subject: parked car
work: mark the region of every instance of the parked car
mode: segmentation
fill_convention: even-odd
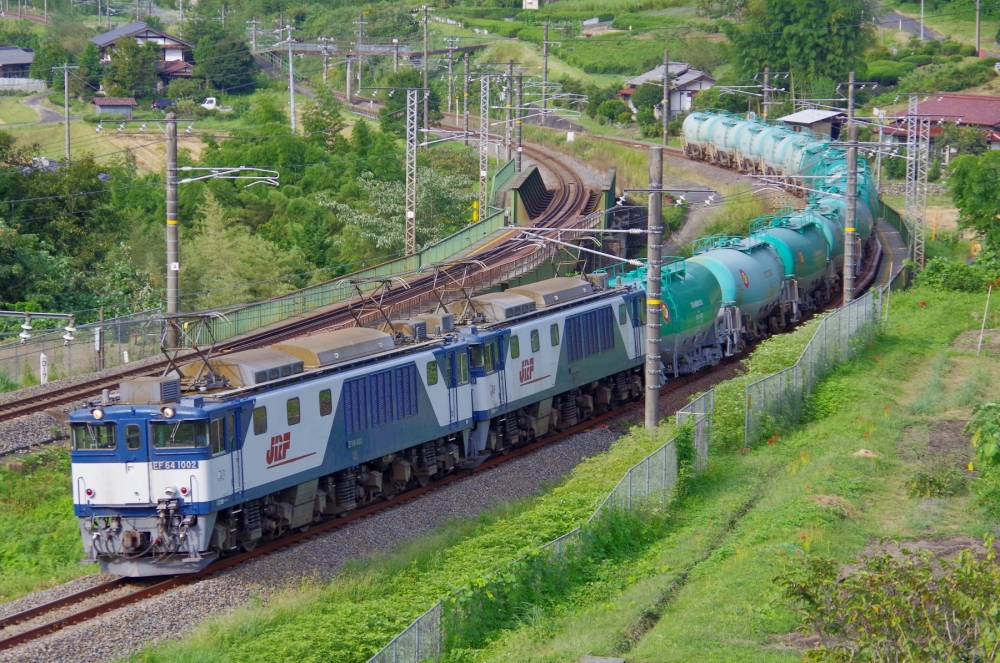
[[[171,107],[175,107],[177,105],[177,101],[172,99],[158,99],[153,102],[152,107],[154,109],[160,110],[164,110]]]
[[[217,98],[213,97],[207,97],[200,106],[208,110],[215,110],[221,112],[228,112],[232,110],[232,108],[223,106],[217,102]]]

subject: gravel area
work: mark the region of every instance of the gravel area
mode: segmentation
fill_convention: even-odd
[[[607,450],[620,433],[604,428],[582,433],[400,505],[295,546],[249,562],[192,585],[172,590],[152,599],[77,626],[73,626],[10,651],[0,653],[0,663],[70,661],[82,663],[113,660],[127,655],[152,642],[179,638],[207,618],[228,612],[256,597],[266,600],[275,592],[311,578],[330,578],[346,560],[387,551],[390,546],[431,531],[453,519],[474,516],[502,502],[530,496],[565,475],[583,458]]]
[[[0,618],[9,616],[41,605],[93,587],[118,577],[113,575],[99,573],[81,577],[49,589],[33,593],[16,600],[0,604]]]
[[[7,421],[0,422],[0,456],[31,451],[35,446],[47,443],[68,435],[68,429],[55,416],[45,413],[38,413]]]
[[[61,388],[89,382],[99,378],[111,377],[126,371],[163,361],[163,357],[160,353],[144,359],[137,360],[101,371],[92,373],[64,378],[50,382],[45,385],[37,385],[9,392],[0,393],[0,406],[7,402],[43,396],[53,389]]]

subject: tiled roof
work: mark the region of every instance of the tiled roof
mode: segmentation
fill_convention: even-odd
[[[669,61],[669,73],[671,80],[671,87],[680,88],[692,82],[702,79],[714,83],[715,79],[702,71],[692,68],[690,64],[682,62]],[[627,80],[628,86],[637,87],[645,83],[661,83],[663,76],[663,64],[639,76]]]
[[[100,97],[95,97],[92,102],[98,106],[137,106],[137,103],[134,98],[122,98]]]
[[[178,38],[152,28],[147,24],[143,22],[133,22],[91,38],[89,41],[102,48],[106,47],[114,43],[123,36],[132,36],[144,32],[166,38],[189,47],[192,45]]]
[[[994,127],[1000,124],[1000,97],[994,96],[963,94],[942,93],[929,95],[926,100],[919,103],[917,109],[918,114],[931,116],[932,121],[936,122],[942,119],[946,122],[953,122],[960,119],[962,124],[969,124],[987,127]],[[895,117],[900,119],[906,116],[907,111],[899,111]]]
[[[29,65],[33,62],[34,54],[32,50],[28,49],[21,49],[15,46],[0,47],[0,66],[19,65]]]

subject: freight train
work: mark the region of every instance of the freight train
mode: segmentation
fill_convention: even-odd
[[[340,516],[566,428],[642,395],[644,382],[645,268],[601,270],[584,278],[560,277],[454,302],[445,310],[394,321],[380,329],[357,328],[319,333],[261,348],[220,354],[160,376],[123,381],[115,398],[105,397],[70,415],[74,502],[86,554],[106,571],[131,577],[197,572],[219,557],[254,547],[324,518]],[[664,266],[659,320],[664,379],[694,372],[732,355],[831,298],[838,287],[844,249],[844,155],[830,144],[759,123],[696,112],[683,125],[690,156],[754,171],[797,175],[820,191],[805,209],[755,223],[747,237],[711,237],[698,241],[693,258],[669,258]],[[874,194],[866,168],[859,179],[859,236],[866,243],[871,235]]]

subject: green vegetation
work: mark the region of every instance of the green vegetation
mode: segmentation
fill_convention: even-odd
[[[79,576],[95,572],[97,566],[77,564],[83,556],[77,519],[73,516],[73,500],[68,479],[70,467],[69,453],[64,447],[54,446],[44,450],[21,456],[0,464],[0,602],[10,601],[24,594],[58,584]]]

